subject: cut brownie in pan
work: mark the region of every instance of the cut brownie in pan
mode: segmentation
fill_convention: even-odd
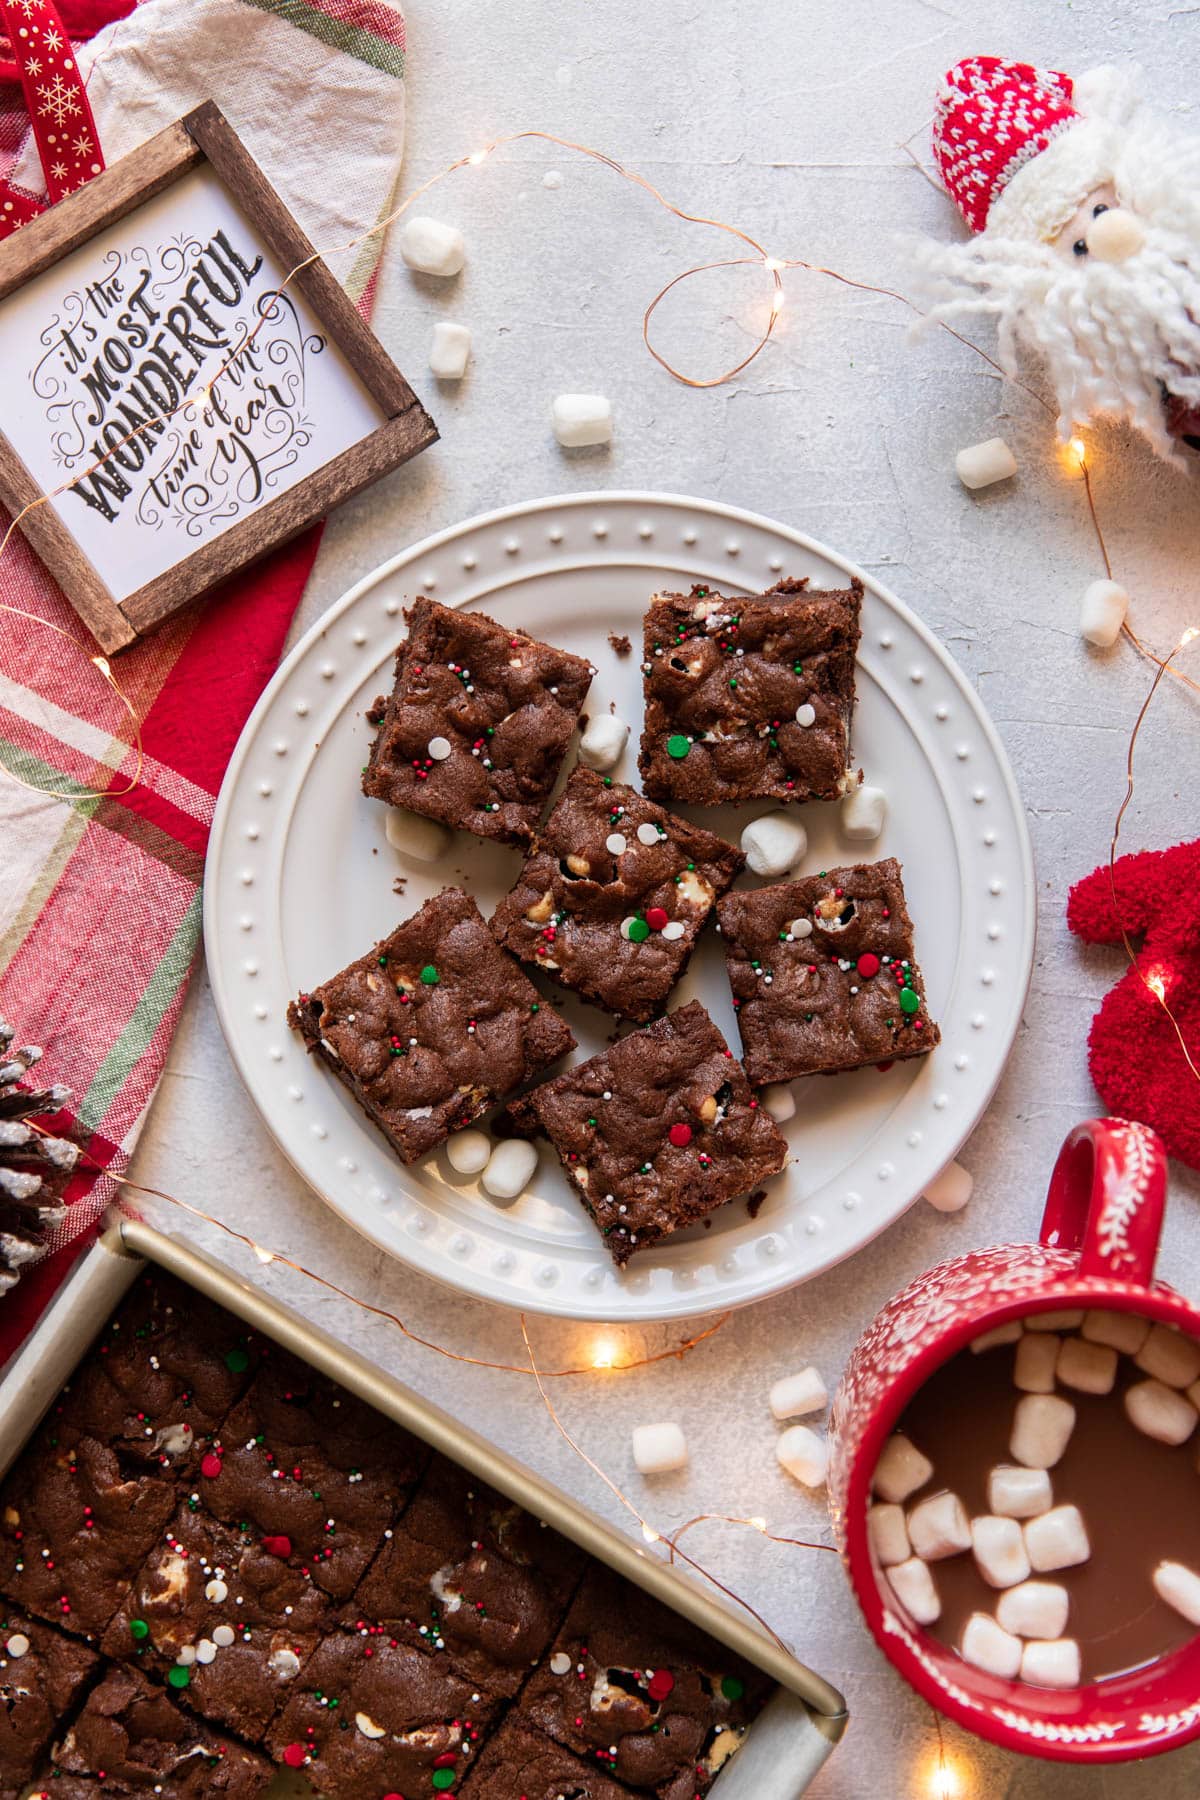
[[[745,861],[738,850],[718,837],[668,813],[633,790],[578,767],[536,838],[517,885],[493,915],[492,928],[505,948],[607,1010],[644,1022],[657,1012],[682,974],[715,899],[727,889]]]
[[[100,1667],[98,1656],[78,1641],[62,1636],[47,1624],[9,1608],[0,1620],[0,1794],[7,1798],[22,1793],[43,1762],[49,1741],[82,1697],[84,1687]]]
[[[525,1724],[536,1726],[638,1793],[655,1795],[657,1800],[695,1800],[737,1750],[769,1686],[768,1679],[707,1636],[609,1572],[593,1567],[583,1582],[551,1651],[529,1679],[518,1710]]]
[[[163,1689],[154,1687],[130,1668],[113,1668],[89,1696],[79,1717],[52,1748],[53,1769],[41,1778],[35,1800],[110,1800],[114,1797],[155,1795],[156,1800],[208,1800],[215,1795],[227,1800],[251,1800],[266,1788],[276,1773],[264,1755],[232,1741],[178,1708]]]
[[[5,1482],[0,1517],[0,1590],[6,1599],[74,1634],[94,1638],[105,1629],[175,1506],[174,1484],[144,1472],[128,1477],[110,1446],[42,1428]]]
[[[502,626],[482,614],[448,609],[422,596],[405,612],[410,634],[397,653],[393,692],[371,718],[381,718],[362,782],[365,794],[486,838],[521,843],[530,837],[556,778],[594,672],[588,661]]]
[[[265,1532],[250,1518],[228,1527],[186,1502],[169,1524],[102,1640],[102,1650],[117,1660],[133,1660],[146,1677],[184,1692],[190,1708],[252,1740],[262,1734],[323,1632],[334,1623],[331,1601],[313,1579],[311,1566],[286,1540]]]
[[[354,1598],[365,1622],[419,1633],[423,1645],[447,1656],[456,1673],[500,1696],[512,1696],[557,1629],[583,1568],[583,1554],[552,1530],[541,1528],[529,1514],[453,1464],[438,1459]]]
[[[838,868],[796,881],[727,895],[717,908],[748,1074],[754,1084],[789,1080],[797,1076],[835,1072],[925,1054],[939,1042],[939,1029],[928,1013],[898,861],[888,859],[875,864]]]
[[[386,1637],[357,1635],[327,1637],[310,1660],[286,1706],[268,1735],[269,1748],[283,1765],[304,1769],[319,1794],[354,1796],[400,1795],[418,1797],[456,1785],[496,1717],[497,1704],[451,1671],[446,1663]]]
[[[507,1721],[485,1747],[460,1792],[463,1800],[628,1800],[635,1791],[603,1773],[595,1763],[589,1765],[556,1742],[520,1723],[519,1711]]]
[[[645,720],[639,762],[646,792],[655,798],[709,805],[767,797],[782,800],[836,799],[842,793],[849,762],[849,739],[862,587],[856,580],[846,590],[809,590],[804,580],[784,580],[761,597],[733,599],[698,585],[689,595],[662,593],[653,597],[644,627]]]
[[[612,1049],[533,1090],[510,1108],[518,1126],[539,1128],[549,1137],[618,1265],[776,1173],[787,1159],[786,1141],[752,1096],[745,1074],[701,1004],[694,1002],[618,1042]]]
[[[443,890],[369,953],[289,1006],[288,1021],[349,1089],[406,1163],[424,1155],[574,1046],[571,1030],[541,998],[517,963],[498,946],[472,898],[454,888]]]

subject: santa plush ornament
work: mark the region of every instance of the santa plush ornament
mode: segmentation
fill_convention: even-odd
[[[951,323],[978,314],[997,319],[1001,362],[1015,374],[1022,350],[1040,360],[1054,388],[1061,436],[1098,416],[1127,419],[1167,458],[1175,457],[1180,439],[1200,450],[1200,137],[1186,135],[1148,108],[1140,94],[1137,70],[1103,66],[1078,78],[990,57],[972,57],[948,71],[938,95],[933,134],[933,156],[943,183],[973,233],[972,239],[952,246],[923,239],[914,252],[931,317]]]

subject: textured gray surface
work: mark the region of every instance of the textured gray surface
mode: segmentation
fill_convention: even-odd
[[[589,1451],[664,1529],[702,1511],[765,1514],[774,1530],[802,1537],[821,1530],[823,1511],[777,1469],[765,1391],[774,1376],[810,1359],[834,1380],[854,1338],[884,1299],[928,1263],[960,1246],[1034,1233],[1047,1174],[1063,1131],[1097,1107],[1083,1058],[1087,1024],[1119,961],[1073,947],[1061,919],[1067,884],[1103,859],[1122,790],[1126,734],[1149,678],[1131,651],[1089,654],[1074,630],[1079,593],[1098,568],[1080,488],[1064,477],[1039,412],[943,335],[909,346],[903,312],[887,300],[793,273],[779,341],[733,384],[703,393],[672,384],[640,346],[640,310],[656,289],[686,265],[729,253],[719,235],[674,221],[610,173],[540,144],[519,144],[422,203],[465,229],[471,260],[449,289],[410,276],[390,254],[375,324],[440,421],[443,444],[344,510],[329,527],[303,624],[396,548],[474,512],[540,494],[610,485],[707,494],[778,516],[879,572],[949,645],[985,698],[1017,770],[1037,854],[1041,940],[1024,1030],[993,1106],[964,1154],[977,1183],[967,1212],[942,1218],[922,1204],[844,1268],[740,1316],[691,1357],[630,1375],[563,1381],[554,1391],[566,1421]],[[805,256],[886,285],[905,285],[896,228],[955,229],[950,211],[897,146],[909,136],[924,156],[935,79],[959,55],[988,50],[1075,70],[1133,54],[1166,105],[1187,112],[1197,71],[1200,11],[1155,0],[933,4],[930,0],[630,4],[630,0],[443,0],[409,10],[412,66],[408,186],[498,132],[536,125],[600,146],[643,172],[683,206],[741,222],[779,256]],[[233,1075],[203,978],[198,980],[138,1157],[137,1174],[224,1216],[402,1316],[412,1328],[483,1358],[521,1361],[516,1318],[444,1292],[381,1259],[305,1190],[275,1150]],[[848,1694],[853,1717],[847,1740],[815,1785],[820,1800],[927,1794],[935,1742],[930,1718],[867,1641],[834,1558],[771,1546],[752,1533],[714,1524],[694,1533],[694,1548]],[[1199,613],[1197,479],[1162,470],[1128,438],[1095,439],[1097,494],[1140,629],[1164,647]],[[275,1268],[262,1281],[622,1524],[631,1521],[554,1432],[528,1380],[443,1361]],[[1200,1790],[1200,1751],[1095,1775],[993,1753],[948,1729],[947,1745],[971,1800],[1182,1797]],[[1195,827],[1196,707],[1176,689],[1161,693],[1145,735],[1126,847],[1169,844]],[[743,271],[744,285],[706,277],[663,308],[663,340],[706,375],[744,355],[763,290]],[[560,453],[547,428],[551,397],[564,388],[603,390],[614,399],[617,438],[611,452]],[[692,1444],[691,1468],[650,1485],[632,1474],[627,1427],[649,1418],[679,1418]],[[1176,1171],[1161,1268],[1178,1285],[1200,1294],[1196,1180]],[[1001,431],[1022,469],[1005,488],[968,496],[952,474],[955,449]],[[476,350],[467,382],[440,392],[425,366],[432,321],[445,315],[470,324]],[[598,1330],[534,1322],[533,1338],[546,1365],[589,1358]],[[647,1329],[619,1345],[627,1355],[662,1346],[673,1334]],[[249,1259],[189,1224],[187,1230],[244,1268]]]

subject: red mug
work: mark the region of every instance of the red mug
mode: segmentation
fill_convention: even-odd
[[[993,1676],[972,1666],[913,1624],[882,1590],[868,1544],[867,1515],[875,1462],[910,1398],[942,1364],[982,1333],[1032,1313],[1084,1307],[1133,1312],[1200,1337],[1200,1310],[1153,1276],[1166,1191],[1166,1156],[1157,1134],[1140,1124],[1110,1118],[1082,1123],[1067,1137],[1053,1170],[1039,1244],[992,1245],[931,1268],[883,1308],[852,1353],[832,1411],[829,1500],[843,1560],[866,1621],[885,1655],[923,1698],[957,1724],[1007,1749],[1074,1763],[1103,1764],[1171,1750],[1200,1736],[1200,1636],[1135,1672],[1069,1690],[1048,1690]]]

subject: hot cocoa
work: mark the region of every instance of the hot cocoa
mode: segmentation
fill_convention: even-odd
[[[1200,1483],[1196,1453],[1200,1415],[1200,1343],[1129,1313],[1046,1313],[992,1332],[940,1368],[909,1403],[875,1470],[868,1532],[881,1580],[911,1619],[979,1668],[1037,1686],[1066,1688],[1132,1671],[1183,1645],[1200,1628]]]

